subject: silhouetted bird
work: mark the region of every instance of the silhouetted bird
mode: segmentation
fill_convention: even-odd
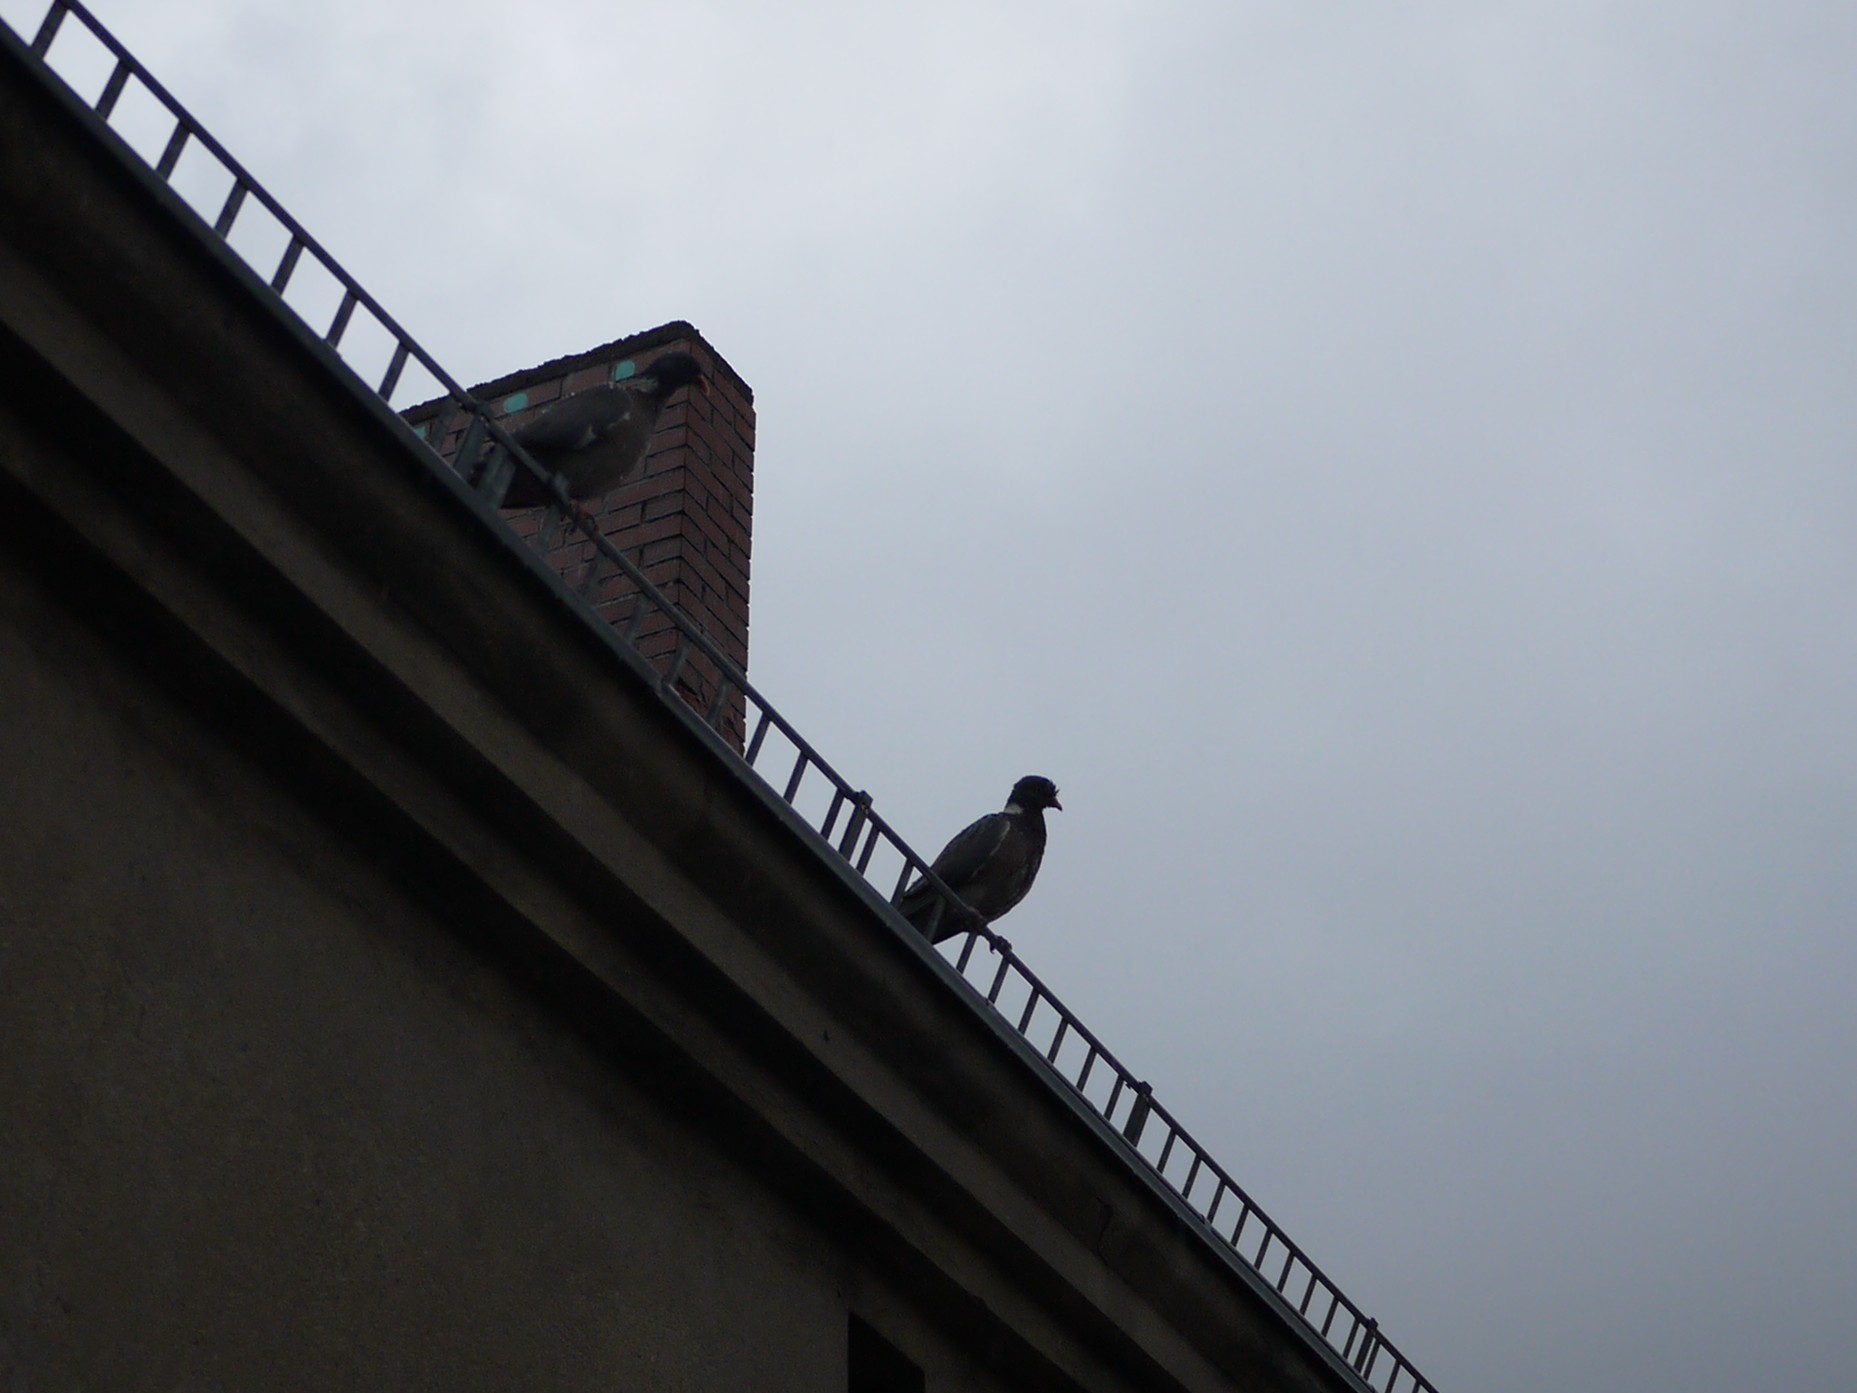
[[[526,449],[545,470],[562,475],[573,501],[604,496],[632,474],[644,460],[662,407],[682,386],[693,385],[707,396],[711,385],[696,360],[686,352],[665,353],[625,382],[592,388],[556,403],[512,432],[512,438]],[[505,508],[532,507],[549,501],[543,483],[523,469],[518,469],[500,505]]]
[[[986,925],[1006,914],[1026,896],[1040,867],[1047,840],[1044,809],[1061,809],[1054,782],[1042,776],[1025,776],[1015,784],[1004,810],[977,819],[952,839],[933,862],[931,870],[963,901],[967,913],[954,904],[944,908],[930,938],[936,943],[970,927],[975,919]],[[896,899],[896,908],[920,930],[928,934],[938,895],[925,879],[918,879]]]

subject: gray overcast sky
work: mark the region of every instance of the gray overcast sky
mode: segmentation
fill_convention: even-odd
[[[1420,0],[1400,6],[1251,0],[615,3],[611,0],[92,0],[101,17],[455,374],[469,383],[681,316],[694,322],[757,389],[759,424],[751,673],[806,734],[926,852],[1033,770],[1063,787],[1043,881],[1004,927],[1028,959],[1446,1393],[1848,1387],[1857,1281],[1857,946],[1857,649],[1850,615],[1857,570],[1857,6],[1801,0]]]

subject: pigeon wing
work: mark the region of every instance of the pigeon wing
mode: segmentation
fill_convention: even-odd
[[[983,876],[1004,842],[1011,827],[1010,819],[1004,813],[991,813],[976,820],[954,837],[935,860],[931,869],[951,888],[960,893]]]
[[[538,415],[513,433],[513,438],[532,453],[542,455],[583,450],[619,428],[640,407],[635,394],[622,388],[609,386],[592,389],[568,398]]]
[[[1044,854],[1042,841],[1034,837],[1018,821],[1008,817],[1009,827],[999,846],[983,868],[963,891],[963,898],[990,923],[1006,914],[1027,896]]]
[[[999,812],[980,817],[951,839],[932,864],[932,871],[959,896],[965,897],[969,888],[985,870],[989,861],[1004,841],[1009,829],[1008,819]],[[904,917],[925,933],[939,898],[926,879],[918,879],[896,900],[897,907]],[[952,909],[945,909],[937,928],[937,941],[956,931],[951,922]]]
[[[617,486],[642,460],[658,413],[639,394],[625,387],[597,387],[559,402],[511,433],[514,440],[530,452],[544,469],[566,475],[571,498],[595,497]],[[504,499],[504,507],[536,506],[548,498],[543,486],[524,471],[519,471]]]

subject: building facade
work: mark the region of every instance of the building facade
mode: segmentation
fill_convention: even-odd
[[[289,1388],[1327,1390],[1424,1386],[1364,1333],[1338,1351],[1259,1263],[1238,1260],[1011,1028],[741,756],[746,710],[747,494],[679,464],[740,532],[738,577],[708,557],[711,529],[632,538],[661,595],[707,612],[712,649],[628,643],[602,605],[634,619],[606,572],[530,546],[434,454],[451,423],[398,416],[130,157],[13,37],[0,34],[0,924],[0,1381],[9,1388]],[[637,501],[610,500],[609,532],[701,510],[654,465]],[[733,478],[751,487],[752,398],[734,375],[733,436]],[[686,324],[668,331],[720,363]]]

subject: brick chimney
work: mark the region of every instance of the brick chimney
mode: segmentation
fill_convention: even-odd
[[[739,668],[747,669],[754,430],[753,391],[690,324],[678,321],[496,379],[471,390],[512,430],[561,397],[629,377],[661,353],[680,348],[696,356],[711,380],[709,396],[686,389],[662,413],[642,469],[606,498],[586,500],[605,537],[639,567],[677,610],[697,623]],[[453,459],[467,423],[462,414],[442,421],[448,403],[441,400],[410,408],[404,416],[448,460]],[[632,619],[636,598],[631,581],[609,568],[601,571],[590,600],[601,617],[624,632]],[[678,676],[677,691],[701,714],[707,715],[718,685],[714,665],[692,653]],[[647,617],[635,642],[641,654],[662,672],[669,667],[677,637],[668,619],[655,613]],[[548,561],[571,585],[580,586],[594,557],[594,546],[565,528],[566,541],[548,553]],[[720,730],[740,750],[745,739],[742,698],[733,695]],[[536,508],[507,513],[519,535],[534,536],[545,510]]]

